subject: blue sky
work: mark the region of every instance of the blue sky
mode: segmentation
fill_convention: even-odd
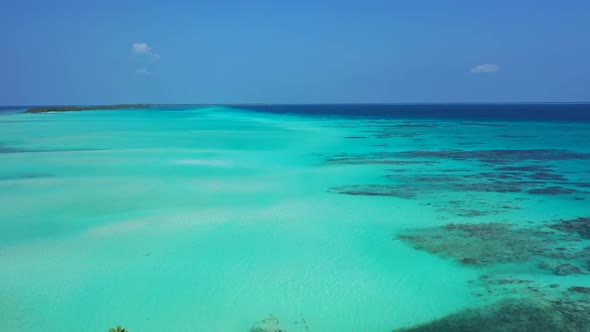
[[[150,103],[220,103],[265,102],[273,103],[460,102],[590,101],[590,1],[448,0],[270,1],[160,1],[112,0],[90,1],[3,0],[0,13],[0,104],[94,104],[143,102]]]

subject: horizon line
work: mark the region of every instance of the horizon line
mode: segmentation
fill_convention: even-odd
[[[590,101],[565,101],[543,102],[505,102],[499,101],[501,102],[327,102],[309,103],[305,102],[297,103],[285,103],[281,102],[277,103],[259,102],[229,103],[111,103],[89,104],[40,104],[0,105],[0,107],[36,107],[59,106],[89,106],[134,105],[157,106],[271,106],[275,105],[279,106],[300,105],[451,105],[474,104],[501,104],[505,105],[510,104],[590,104]]]

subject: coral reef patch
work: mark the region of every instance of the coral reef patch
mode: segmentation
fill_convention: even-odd
[[[416,249],[425,251],[446,258],[451,259],[461,264],[471,266],[486,266],[511,263],[528,264],[536,267],[543,271],[548,271],[555,275],[560,276],[590,273],[590,247],[581,245],[585,243],[588,235],[588,227],[587,218],[579,218],[572,220],[565,220],[546,225],[533,225],[524,227],[506,223],[484,223],[450,224],[438,227],[410,230],[398,234],[396,238],[409,244]]]
[[[588,217],[584,218],[584,217],[574,219],[570,220],[561,220],[555,224],[548,226],[551,228],[559,231],[578,235],[584,239],[590,239],[590,218]]]
[[[405,186],[381,185],[372,185],[358,185],[344,186],[336,187],[332,188],[333,191],[341,194],[350,195],[377,196],[388,196],[407,199],[415,197],[417,193],[409,187]]]
[[[252,332],[286,332],[286,331],[280,328],[279,320],[275,317],[271,316],[257,323],[253,326],[251,327],[249,331]]]
[[[500,332],[525,331],[564,331],[579,332],[590,331],[590,304],[586,301],[560,300],[551,302],[535,299],[527,299],[519,300],[509,299],[479,308],[467,309],[428,323],[414,327],[398,329],[392,331],[407,332]]]

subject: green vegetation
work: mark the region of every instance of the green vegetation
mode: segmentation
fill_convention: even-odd
[[[118,326],[115,328],[111,328],[110,327],[109,332],[130,332],[124,328],[120,327],[122,326]]]
[[[101,105],[79,106],[53,106],[32,108],[27,110],[26,113],[35,113],[58,112],[73,112],[77,111],[100,110],[106,110],[129,109],[133,109],[148,108],[152,106],[148,104],[119,104],[117,105]]]

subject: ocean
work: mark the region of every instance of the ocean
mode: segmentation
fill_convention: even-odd
[[[235,331],[268,332],[336,331],[373,332],[400,331],[590,331],[590,132],[590,104],[562,104],[228,105],[156,106],[146,109],[27,114],[22,107],[4,107],[0,112],[0,331],[105,331],[119,324],[131,331]]]

